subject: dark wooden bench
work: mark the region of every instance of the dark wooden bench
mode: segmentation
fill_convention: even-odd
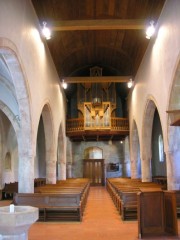
[[[3,199],[13,199],[13,194],[16,192],[18,192],[18,182],[11,182],[9,183],[5,183],[4,188],[2,190],[2,197],[0,199],[2,198]],[[44,178],[37,178],[35,179],[34,180],[34,185],[35,187],[40,186],[46,185],[45,184],[46,179]]]
[[[2,199],[11,199],[13,198],[13,194],[14,192],[18,192],[18,182],[12,182],[8,183],[5,183],[5,185],[3,189],[2,190]]]
[[[35,178],[34,181],[34,187],[38,187],[46,185],[46,179],[44,178]]]
[[[82,221],[82,213],[81,200],[81,196],[79,193],[69,194],[71,193],[58,194],[54,193],[50,194],[42,193],[16,193],[14,194],[13,203],[16,205],[27,205],[39,208],[39,220],[48,221]]]
[[[122,220],[126,220],[137,219],[137,192],[122,192],[121,199],[121,212],[120,212]]]
[[[107,179],[107,183],[106,186],[109,193],[115,205],[121,216],[122,220],[135,219],[137,219],[137,193],[142,191],[141,190],[147,189],[149,191],[160,191],[162,190],[160,185],[156,183],[150,182],[141,182],[140,179],[119,178],[113,178],[111,179]]]

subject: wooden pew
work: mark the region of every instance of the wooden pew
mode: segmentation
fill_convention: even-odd
[[[79,184],[74,185],[68,184],[67,185],[65,184],[61,185],[57,184],[50,184],[36,188],[35,189],[35,193],[40,193],[53,194],[69,194],[67,193],[75,194],[79,193],[81,197],[82,213],[83,214],[86,204],[90,186],[90,181],[87,182],[81,186],[79,186]]]
[[[46,185],[46,179],[44,178],[35,178],[34,181],[34,187],[38,187]]]
[[[55,220],[71,221],[75,220],[82,221],[83,214],[87,200],[88,195],[90,186],[90,182],[89,179],[69,179],[67,180],[62,180],[55,184],[48,184],[41,186],[35,187],[35,193],[20,193],[14,195],[14,204],[19,205],[28,205],[38,207],[40,215],[40,220],[48,221]]]
[[[5,183],[5,185],[3,189],[2,190],[2,198],[5,199],[11,199],[13,198],[13,194],[14,192],[18,192],[18,182],[11,182],[9,183]]]
[[[137,192],[124,192],[122,193],[121,202],[121,216],[122,220],[137,219]]]
[[[150,182],[141,182],[140,179],[119,178],[113,178],[111,179],[107,179],[107,183],[106,186],[109,193],[115,205],[121,216],[122,220],[135,219],[137,219],[137,193],[142,191],[140,190],[148,189],[151,191],[160,191],[162,190],[160,185],[156,183]]]
[[[5,183],[5,185],[3,189],[2,190],[2,199],[13,199],[13,194],[16,192],[18,192],[18,182],[11,182],[9,183]],[[35,187],[40,186],[46,185],[45,184],[45,180],[46,182],[45,178],[35,178],[34,181],[34,185]]]
[[[39,220],[48,221],[61,221],[59,220],[66,221],[82,221],[82,208],[80,199],[81,197],[79,193],[74,194],[76,193],[70,194],[68,193],[60,194],[34,193],[15,193],[14,195],[13,202],[15,205],[19,205],[23,206],[27,205],[39,208]]]

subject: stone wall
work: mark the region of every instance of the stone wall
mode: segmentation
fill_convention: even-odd
[[[83,162],[85,149],[89,148],[90,147],[97,147],[102,149],[103,154],[103,158],[105,161],[106,177],[115,177],[128,176],[130,175],[130,171],[129,150],[129,146],[128,148],[129,143],[128,139],[122,142],[118,141],[100,142],[88,142],[72,143],[72,176],[75,177],[83,177]],[[108,164],[110,163],[118,163],[119,165],[119,171],[113,172],[107,171],[108,169]]]

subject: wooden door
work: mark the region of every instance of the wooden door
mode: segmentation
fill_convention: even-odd
[[[104,185],[104,159],[84,159],[83,164],[84,162],[83,171],[83,177],[88,178],[90,179],[92,187],[93,186],[97,186]]]

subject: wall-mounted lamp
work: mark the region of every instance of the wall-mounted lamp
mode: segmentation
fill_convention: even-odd
[[[50,29],[46,26],[48,24],[45,22],[43,22],[43,25],[42,32],[44,36],[47,40],[51,39],[51,33]]]
[[[133,86],[133,82],[131,78],[127,83],[128,88],[131,88]]]
[[[64,80],[63,78],[62,83],[62,87],[65,89],[67,89],[67,84]]]
[[[146,34],[146,38],[149,39],[153,36],[155,32],[154,21],[150,21],[150,25],[147,27]]]

